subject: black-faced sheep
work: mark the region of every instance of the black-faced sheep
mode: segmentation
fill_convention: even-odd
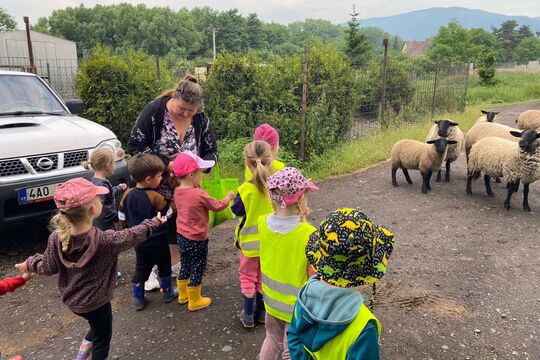
[[[521,113],[516,121],[518,129],[523,129],[536,130],[536,131],[540,130],[540,110],[528,110]]]
[[[437,120],[430,130],[426,138],[427,141],[436,139],[440,137],[446,138],[448,140],[453,140],[457,142],[456,144],[448,145],[445,159],[446,163],[445,170],[445,181],[450,182],[450,164],[458,159],[458,158],[461,153],[465,143],[465,136],[459,128],[457,123],[447,119],[443,119],[441,120]],[[441,181],[441,168],[437,172],[436,182]]]
[[[512,131],[512,136],[519,138],[519,143],[496,137],[491,137],[483,138],[473,145],[469,155],[467,188],[466,190],[468,195],[472,195],[472,180],[478,178],[483,172],[486,190],[488,196],[493,196],[490,183],[490,177],[504,177],[507,182],[507,197],[504,203],[506,209],[510,209],[510,201],[512,194],[518,190],[520,181],[524,184],[523,197],[523,206],[524,210],[530,211],[528,200],[529,188],[529,184],[540,178],[540,150],[537,139],[540,138],[540,134],[533,130],[526,130],[522,132],[518,131]]]
[[[392,185],[397,187],[396,175],[397,169],[401,168],[408,183],[413,184],[408,172],[408,169],[419,170],[423,178],[422,193],[426,194],[428,190],[431,190],[430,183],[430,179],[433,172],[439,170],[446,154],[447,146],[448,145],[457,143],[453,140],[448,140],[440,138],[435,140],[431,140],[424,143],[418,141],[406,139],[398,141],[392,148],[391,153],[391,169]]]
[[[481,110],[481,113],[485,114],[481,116],[476,119],[475,124],[486,122],[493,122],[495,118],[496,115],[500,113],[491,111]]]

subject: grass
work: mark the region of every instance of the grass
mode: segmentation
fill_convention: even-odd
[[[393,144],[402,139],[411,139],[423,141],[429,129],[433,124],[431,119],[427,118],[413,124],[405,124],[377,130],[371,134],[355,140],[340,144],[318,157],[312,159],[301,167],[304,174],[314,180],[318,180],[333,176],[351,173],[381,161],[388,159]],[[495,84],[488,86],[482,86],[475,75],[471,76],[466,109],[462,112],[446,113],[436,115],[435,118],[448,118],[458,122],[461,129],[465,132],[472,126],[480,114],[481,109],[491,107],[495,104],[509,104],[531,100],[540,99],[540,73],[522,72],[497,72]],[[242,164],[225,162],[221,168],[224,177],[236,177],[243,179]]]

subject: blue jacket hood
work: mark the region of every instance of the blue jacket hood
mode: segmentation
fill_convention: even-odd
[[[327,286],[320,282],[316,277],[312,277],[300,292],[298,298],[295,310],[295,331],[299,336],[304,346],[313,352],[320,350],[326,343],[345,330],[350,323],[354,320],[357,315],[365,298],[358,292],[352,289]]]

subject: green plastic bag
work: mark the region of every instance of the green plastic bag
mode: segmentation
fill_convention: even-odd
[[[213,174],[212,178],[205,178],[202,182],[202,188],[211,196],[218,200],[225,198],[229,190],[230,190],[236,193],[238,188],[238,178],[221,178],[217,162],[213,170]],[[227,208],[219,212],[209,211],[209,227],[215,227],[229,219],[233,219],[235,217],[230,208],[230,203]]]

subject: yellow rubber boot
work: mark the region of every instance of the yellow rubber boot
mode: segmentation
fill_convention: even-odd
[[[184,304],[188,302],[187,286],[189,281],[189,279],[185,279],[187,280],[178,280],[176,281],[178,289],[178,303],[180,304]]]
[[[201,285],[198,286],[187,286],[187,292],[189,301],[188,304],[188,311],[194,311],[199,310],[209,306],[211,303],[211,299],[208,297],[201,297]]]

